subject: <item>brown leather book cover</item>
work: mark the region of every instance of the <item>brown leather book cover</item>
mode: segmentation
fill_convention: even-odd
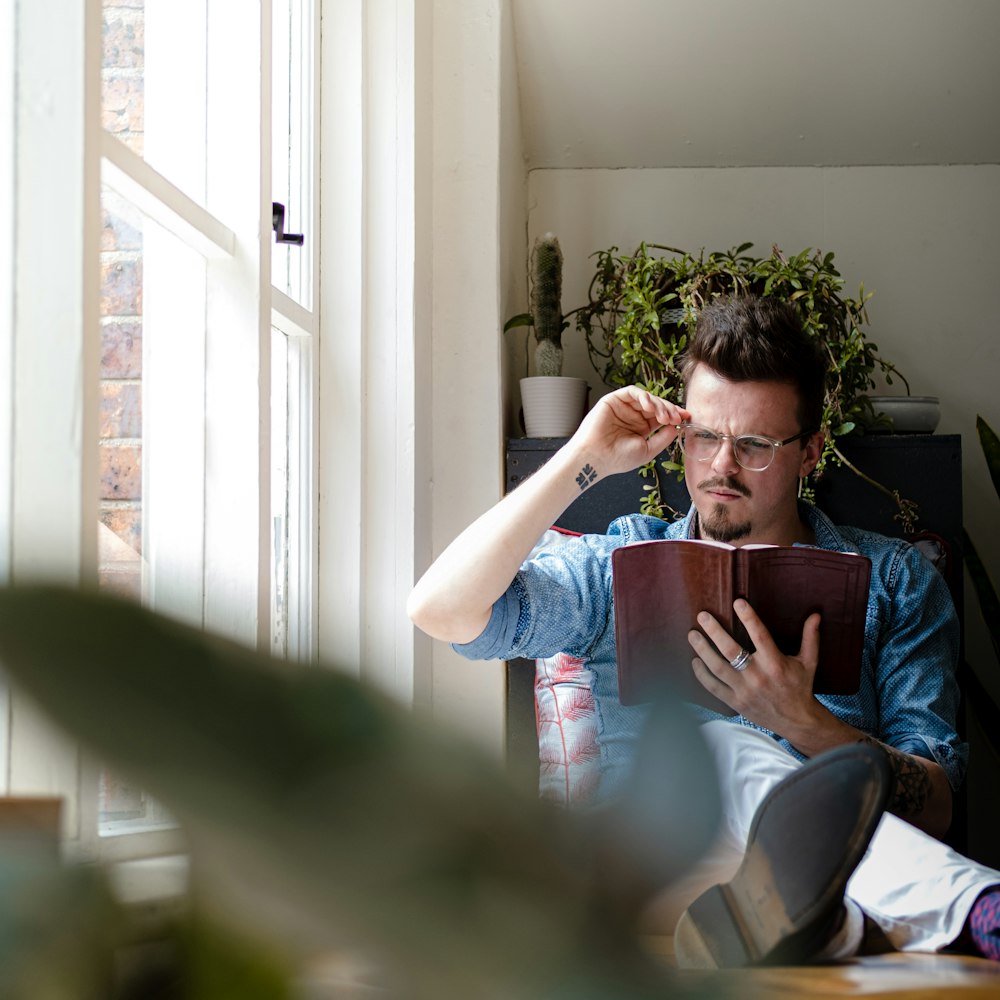
[[[815,694],[851,695],[858,691],[871,566],[865,556],[802,546],[731,546],[724,543],[696,540],[660,540],[621,547],[612,556],[619,694],[622,704],[631,705],[652,700],[661,690],[683,700],[697,702],[729,716],[735,712],[710,694],[696,678],[690,665],[695,654],[687,639],[689,631],[697,628],[696,615],[703,610],[710,612],[745,649],[754,649],[732,606],[737,597],[744,597],[759,615],[783,653],[798,652],[804,620],[816,610],[821,614],[820,660],[814,683]]]

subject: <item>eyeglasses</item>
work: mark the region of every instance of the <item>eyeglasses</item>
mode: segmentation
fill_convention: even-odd
[[[731,441],[736,462],[747,471],[765,471],[773,461],[777,451],[781,447],[811,435],[814,430],[805,430],[781,441],[764,435],[733,435],[721,434],[705,427],[687,423],[677,426],[678,435],[677,440],[684,455],[694,462],[708,462],[716,457],[725,439]]]

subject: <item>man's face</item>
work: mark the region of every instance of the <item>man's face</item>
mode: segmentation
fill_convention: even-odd
[[[714,459],[703,462],[686,461],[685,481],[699,516],[700,536],[733,544],[758,543],[787,544],[803,539],[796,501],[799,478],[811,471],[820,456],[822,437],[817,433],[808,439],[804,448],[796,441],[777,449],[772,463],[763,471],[746,471],[736,462],[731,441],[725,438]],[[802,431],[797,413],[799,398],[795,387],[779,382],[728,382],[707,367],[699,364],[688,381],[685,407],[692,413],[691,422],[726,435],[760,434],[781,441]]]

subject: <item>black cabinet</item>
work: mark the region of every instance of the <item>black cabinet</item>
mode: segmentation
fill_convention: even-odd
[[[961,435],[873,435],[842,442],[844,456],[861,471],[919,505],[919,529],[942,535],[960,556],[962,527]],[[850,524],[898,537],[904,532],[896,517],[897,509],[894,500],[844,466],[831,466],[817,486],[817,503],[835,523]],[[639,510],[645,482],[636,471],[606,478],[580,495],[557,522],[560,527],[582,532],[603,532],[612,518]],[[506,488],[508,492],[548,461],[565,439],[509,439],[506,466]],[[659,473],[665,502],[684,513],[690,505],[687,489],[672,473]]]

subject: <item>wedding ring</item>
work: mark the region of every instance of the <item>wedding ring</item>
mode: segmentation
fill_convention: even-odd
[[[745,649],[741,649],[739,654],[735,658],[730,661],[730,665],[735,671],[744,671],[753,653]]]

